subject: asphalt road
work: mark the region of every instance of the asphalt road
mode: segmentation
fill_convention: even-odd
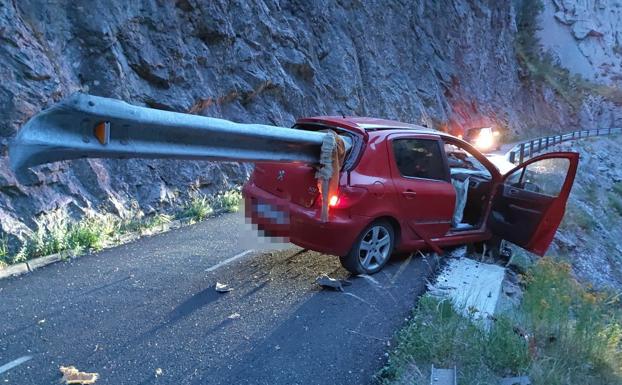
[[[386,362],[385,354],[393,334],[404,322],[431,272],[433,261],[418,257],[395,257],[385,269],[372,277],[353,277],[345,292],[323,290],[313,282],[320,273],[342,278],[349,277],[336,258],[260,240],[245,224],[241,215],[227,214],[193,226],[150,237],[67,262],[48,266],[27,275],[0,281],[0,384],[55,384],[60,378],[59,365],[75,365],[79,370],[101,374],[97,384],[362,384],[370,382],[372,375]],[[234,287],[232,292],[220,294],[213,289],[217,281]],[[229,261],[249,249],[259,250]]]

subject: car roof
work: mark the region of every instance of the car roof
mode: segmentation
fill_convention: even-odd
[[[297,123],[299,124],[310,123],[321,124],[352,129],[362,132],[382,130],[412,130],[423,133],[443,134],[442,132],[419,125],[407,123],[391,120],[367,117],[337,116],[319,116],[317,117],[313,117],[298,119]]]

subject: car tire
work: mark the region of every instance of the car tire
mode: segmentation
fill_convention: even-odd
[[[393,227],[387,222],[383,221],[378,221],[371,224],[361,232],[351,249],[349,253],[345,256],[340,257],[341,265],[354,275],[367,274],[373,274],[381,270],[390,258],[394,248],[395,240],[395,235]]]

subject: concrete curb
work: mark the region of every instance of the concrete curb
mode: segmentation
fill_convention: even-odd
[[[26,261],[29,271],[32,271],[38,268],[54,263],[61,261],[63,259],[61,253],[56,253],[58,254],[54,254],[37,258],[30,260]]]
[[[4,269],[0,270],[0,279],[6,278],[23,274],[29,272],[29,271],[28,267],[26,263],[19,263],[17,264],[11,265]]]
[[[23,263],[14,264],[0,270],[0,280],[6,278],[20,275],[28,273],[45,266],[59,262],[67,258],[78,258],[88,253],[76,254],[72,254],[71,251],[64,251],[64,252],[36,258],[27,261]],[[172,221],[147,232],[138,232],[125,234],[119,237],[116,243],[104,246],[105,249],[122,245],[135,241],[143,237],[155,235],[167,232],[174,229],[178,229],[199,222],[194,222],[189,218],[180,218]],[[207,219],[229,212],[223,209],[220,209],[214,211]]]

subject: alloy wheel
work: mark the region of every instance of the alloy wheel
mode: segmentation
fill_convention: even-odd
[[[380,225],[376,225],[369,228],[369,229],[362,238],[359,247],[359,255],[358,255],[361,266],[368,271],[374,270],[383,265],[386,260],[389,256],[391,249],[391,236],[385,227]]]

